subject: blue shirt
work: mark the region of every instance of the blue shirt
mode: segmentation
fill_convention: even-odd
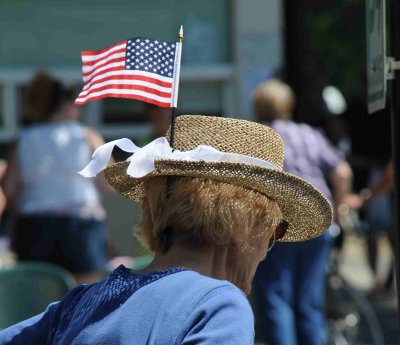
[[[332,195],[327,183],[326,179],[343,160],[341,153],[332,145],[322,132],[304,124],[281,120],[275,120],[268,125],[279,133],[284,141],[284,149],[285,153],[284,166],[285,171],[301,177],[316,187],[332,202]]]
[[[154,273],[136,274],[121,265],[103,280],[95,284],[79,286],[66,295],[62,301],[50,305],[43,313],[0,332],[0,344],[36,344],[66,344],[71,345],[84,344],[109,345],[118,344],[148,345],[196,344],[213,345],[224,344],[251,345],[254,341],[254,322],[251,308],[244,294],[231,283],[203,276],[193,271],[177,268]]]

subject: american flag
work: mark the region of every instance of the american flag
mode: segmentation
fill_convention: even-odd
[[[137,99],[163,107],[176,107],[177,103],[182,43],[138,37],[123,41],[103,50],[87,51],[82,52],[82,74],[85,86],[74,103],[78,104],[84,104],[90,101],[108,97]]]

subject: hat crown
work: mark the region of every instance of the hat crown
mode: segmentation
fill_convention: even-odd
[[[176,118],[174,143],[173,148],[182,151],[194,150],[198,145],[208,145],[220,151],[245,155],[257,158],[269,162],[282,169],[284,156],[284,144],[280,135],[274,130],[264,125],[244,120],[219,117],[195,115],[182,115]],[[169,138],[169,129],[167,132],[167,138]]]

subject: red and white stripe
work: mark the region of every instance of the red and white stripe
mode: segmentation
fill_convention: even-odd
[[[174,78],[165,77],[154,73],[139,71],[125,69],[125,58],[127,41],[123,41],[103,50],[91,51],[86,51],[82,52],[82,61],[83,65],[82,72],[84,83],[84,87],[75,102],[77,104],[84,104],[90,101],[108,97],[127,98],[131,98],[136,99],[164,107],[170,107],[174,105],[173,96]]]

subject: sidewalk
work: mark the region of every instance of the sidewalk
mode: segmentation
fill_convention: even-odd
[[[366,253],[366,247],[363,239],[352,235],[348,235],[345,242],[339,261],[339,270],[341,274],[350,285],[366,295],[377,315],[378,321],[382,329],[385,345],[396,345],[400,344],[400,337],[397,304],[397,298],[395,290],[391,292],[381,293],[370,293],[374,286],[373,276],[368,264]],[[379,242],[380,255],[378,258],[378,277],[381,279],[387,275],[392,258],[391,248],[387,240],[383,238]],[[360,329],[360,334],[368,333],[369,329]],[[372,345],[367,342],[359,345]],[[369,325],[364,325],[365,328]]]

